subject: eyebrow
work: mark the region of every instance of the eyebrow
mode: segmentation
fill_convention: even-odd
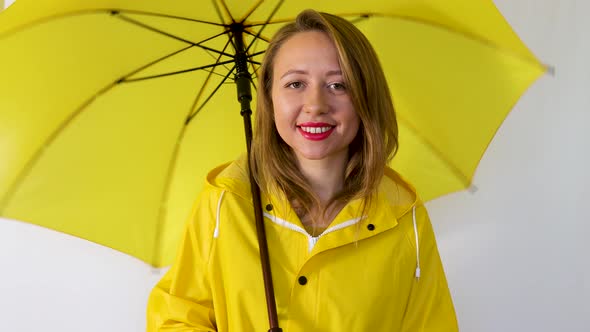
[[[280,77],[281,79],[285,77],[286,76],[293,74],[308,74],[308,72],[304,70],[300,70],[292,69],[293,70],[289,70],[286,72]],[[342,75],[342,71],[340,70],[331,70],[333,71],[328,71],[326,74],[326,76],[331,76]]]

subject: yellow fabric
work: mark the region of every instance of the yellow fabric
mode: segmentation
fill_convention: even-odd
[[[196,96],[209,73],[201,70],[155,79],[116,84],[120,77],[130,79],[202,66],[213,62],[218,54],[195,46],[149,66],[144,66],[189,46],[183,39],[197,43],[222,32],[220,26],[170,18],[174,16],[225,23],[245,16],[258,4],[246,23],[264,23],[277,1],[248,1],[76,0],[19,0],[0,14],[0,215],[41,225],[109,246],[157,266],[171,264],[184,221],[200,188],[200,181],[211,167],[234,158],[246,149],[234,84],[224,84],[187,127],[183,125],[221,81],[232,64],[216,68],[198,101]],[[292,19],[302,9],[311,8],[347,16],[367,35],[379,54],[391,88],[400,123],[400,149],[392,166],[412,182],[426,201],[468,187],[479,160],[501,122],[522,93],[545,70],[501,16],[490,0],[343,0],[339,1],[285,0],[272,21],[283,22]],[[130,23],[132,19],[181,38],[174,39]],[[219,37],[202,43],[206,47],[222,49],[228,40]],[[260,34],[267,40],[282,24],[271,24]],[[250,53],[264,50],[267,42],[255,42]],[[219,61],[232,60],[223,54]],[[252,42],[252,36],[246,35],[246,43]],[[252,58],[260,62],[262,54]],[[255,35],[260,26],[251,28]],[[168,17],[150,15],[157,12]]]
[[[436,331],[444,332],[457,331],[456,317],[427,213],[411,187],[389,169],[380,187],[375,204],[369,208],[361,221],[331,232],[332,228],[360,217],[360,201],[354,201],[344,208],[310,251],[308,236],[293,229],[302,229],[302,225],[292,209],[276,198],[262,197],[263,205],[273,204],[273,209],[264,216],[280,325],[285,332],[330,331],[394,331],[407,332]],[[243,160],[237,163],[222,166],[213,171],[189,218],[180,251],[173,266],[152,292],[148,306],[148,331],[266,331],[268,323],[253,212]],[[415,236],[412,219],[412,210],[415,205],[419,238],[421,275],[419,279],[414,276],[417,265]],[[286,224],[273,223],[272,217],[283,219]],[[303,276],[308,279],[305,285],[299,284],[298,279]]]

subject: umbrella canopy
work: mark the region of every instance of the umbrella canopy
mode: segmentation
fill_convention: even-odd
[[[363,31],[375,47],[388,78],[400,125],[400,149],[392,166],[412,182],[425,200],[469,187],[476,166],[494,134],[522,93],[546,70],[512,30],[490,0],[482,0],[312,1],[235,1],[20,0],[0,15],[0,215],[33,223],[85,238],[127,253],[158,267],[171,262],[182,225],[209,169],[245,152],[243,126],[234,83],[235,35],[242,35],[248,56],[248,67],[254,78],[268,40],[282,24],[293,19],[303,9],[310,8],[347,17]]]

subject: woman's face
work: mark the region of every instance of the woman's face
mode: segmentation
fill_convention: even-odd
[[[355,111],[344,81],[338,59],[338,54],[334,44],[324,32],[311,31],[298,33],[289,38],[280,48],[274,59],[272,91],[272,99],[276,127],[282,139],[292,148],[300,163],[306,160],[346,160],[348,147],[358,132],[360,120]]]

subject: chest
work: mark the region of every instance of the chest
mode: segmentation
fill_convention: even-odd
[[[384,317],[393,329],[400,323],[411,288],[416,261],[415,251],[402,227],[396,227],[372,236],[362,238],[369,220],[332,233],[317,240],[316,247],[310,251],[308,237],[287,227],[265,220],[277,308],[282,325],[291,328],[284,331],[305,331],[382,330]],[[217,303],[216,308],[224,312],[215,314],[221,319],[220,324],[241,324],[240,331],[249,326],[254,330],[265,328],[267,322],[263,283],[255,227],[234,221],[232,226],[223,225],[219,237],[215,241],[211,259],[210,272]],[[253,222],[247,211],[241,216],[235,216],[236,220]],[[344,324],[342,329],[333,329],[334,324]],[[380,324],[376,330],[372,326],[376,321]],[[379,319],[374,319],[377,314],[384,315]],[[229,226],[231,231],[222,231]]]

